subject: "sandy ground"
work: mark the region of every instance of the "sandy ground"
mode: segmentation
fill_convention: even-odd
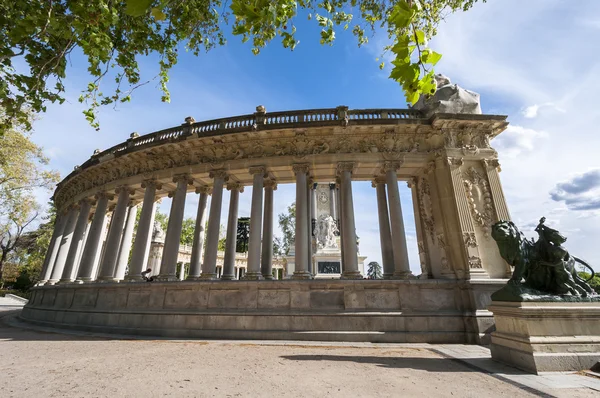
[[[365,348],[303,345],[271,346],[241,342],[202,342],[155,340],[142,341],[98,338],[49,333],[10,327],[0,321],[0,397],[152,397],[163,396],[186,397],[414,397],[517,397],[536,396],[525,390],[470,368],[456,361],[444,358],[426,348]]]

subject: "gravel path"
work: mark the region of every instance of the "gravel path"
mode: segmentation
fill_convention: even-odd
[[[241,342],[206,341],[140,340],[107,339],[50,333],[10,327],[0,321],[0,389],[2,397],[153,397],[164,396],[187,397],[348,397],[515,397],[534,396],[527,391],[465,366],[459,362],[444,358],[426,348],[401,347],[395,348],[292,345],[278,346]]]

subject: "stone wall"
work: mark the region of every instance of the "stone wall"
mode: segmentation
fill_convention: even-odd
[[[483,284],[466,281],[424,280],[349,281],[327,280],[287,281],[140,283],[117,283],[52,286],[35,288],[30,301],[21,314],[23,320],[42,325],[97,332],[192,338],[275,339],[439,343],[484,343],[494,324],[491,315],[486,309],[491,292],[500,288],[501,282],[487,281]]]

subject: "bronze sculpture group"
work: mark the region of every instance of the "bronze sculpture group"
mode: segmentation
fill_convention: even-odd
[[[562,246],[567,239],[556,230],[545,225],[545,217],[542,217],[535,230],[539,236],[538,240],[528,240],[511,221],[501,221],[492,226],[492,237],[496,240],[501,256],[515,269],[507,286],[494,294],[491,298],[495,300],[514,301],[537,300],[541,301],[566,299],[570,301],[583,299],[596,301],[599,297],[586,281],[579,276],[575,267],[577,262],[590,270],[593,279],[594,271],[591,266],[584,261],[572,255]]]

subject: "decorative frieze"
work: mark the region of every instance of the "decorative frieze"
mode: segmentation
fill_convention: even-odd
[[[489,186],[485,178],[473,167],[469,167],[467,171],[463,175],[466,193],[472,216],[475,221],[482,229],[487,238],[489,236],[493,222],[493,211],[492,200]]]

